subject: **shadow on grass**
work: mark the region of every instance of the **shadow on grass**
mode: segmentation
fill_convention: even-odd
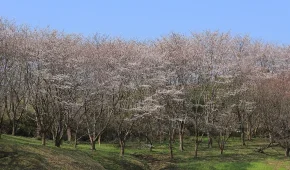
[[[4,151],[0,151],[0,169],[10,170],[25,169],[47,169],[48,165],[49,165],[47,161],[41,157],[42,156],[34,153],[33,153],[21,151],[10,151],[8,152]],[[51,167],[49,168],[55,168],[53,167],[49,166]]]

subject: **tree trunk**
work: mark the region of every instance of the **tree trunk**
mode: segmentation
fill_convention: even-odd
[[[173,159],[173,149],[172,142],[172,138],[170,135],[169,139],[169,143],[170,155],[170,159]]]
[[[38,122],[37,120],[36,134],[36,136],[35,136],[37,140],[40,140],[42,138],[41,133],[41,127],[39,123]]]
[[[197,123],[197,119],[195,119],[195,153],[194,157],[197,158],[198,148],[199,141],[198,140],[198,136]]]
[[[184,151],[184,139],[183,141],[184,137],[183,139],[184,135],[184,122],[182,121],[180,125],[179,134],[180,146],[179,147],[180,151]]]
[[[78,123],[75,131],[74,145],[75,149],[77,147],[78,143],[77,144],[78,140],[78,132],[79,126]]]
[[[224,142],[223,140],[220,144],[219,142],[220,154],[223,154],[224,148]]]
[[[56,126],[57,126],[53,134],[54,134],[54,138],[55,146],[60,147],[63,136],[64,128],[63,120],[63,116],[62,112],[57,113],[60,114],[57,116],[59,116]]]
[[[225,146],[225,141],[226,140],[222,139],[219,144],[220,152],[220,154],[224,154],[223,153]]]
[[[195,153],[194,157],[197,158],[198,152],[198,146],[199,142],[198,144],[198,138],[196,138],[195,143]]]
[[[46,144],[46,134],[47,133],[43,132],[41,134],[42,145],[45,146]]]
[[[208,140],[208,148],[212,148],[212,145],[213,141],[212,137],[211,137],[209,132],[207,132]]]
[[[78,147],[77,146],[77,132],[76,130],[74,141],[74,148]]]
[[[274,143],[274,141],[271,133],[269,133],[269,141],[270,143]]]
[[[4,117],[2,113],[2,115],[0,121],[0,138],[1,140],[2,131],[3,117]]]
[[[99,135],[98,140],[99,147],[101,144],[101,135]]]
[[[252,139],[252,130],[253,129],[249,128],[248,140],[251,141]]]
[[[125,147],[125,143],[121,138],[120,140],[120,156],[122,156],[123,158],[124,154]]]
[[[194,157],[197,158],[198,152],[198,145],[199,144],[195,143],[195,153]]]
[[[67,141],[70,142],[71,142],[72,136],[71,129],[68,125],[67,130]]]
[[[153,147],[153,143],[151,139],[147,136],[145,136],[150,145],[149,148],[151,153]]]
[[[183,134],[181,133],[179,134],[180,142],[180,146],[179,147],[180,151],[184,151],[184,146],[183,142],[184,144],[183,138]]]
[[[245,142],[245,131],[243,123],[241,125],[241,133],[242,145],[245,146],[246,145]]]
[[[175,132],[176,134],[175,129],[173,129],[172,136],[172,142],[175,143]]]
[[[95,144],[96,146],[96,140],[92,139],[91,140],[91,150],[96,150]]]
[[[158,129],[159,143],[161,144],[163,140],[162,130],[161,123],[161,121],[160,123],[158,119]]]
[[[245,146],[246,145],[245,140],[245,135],[244,131],[241,135],[242,141],[242,145]]]
[[[225,149],[221,148],[220,150],[220,154],[223,154],[223,150]]]
[[[61,143],[61,141],[62,140],[59,139],[55,140],[55,145],[56,147],[60,147]]]
[[[212,148],[212,145],[213,141],[212,137],[209,137],[208,140],[208,148]]]
[[[289,157],[290,148],[286,148],[285,151],[285,156],[288,157]]]
[[[248,122],[247,127],[247,132],[248,130],[247,136],[248,134],[248,140],[251,141],[252,139],[252,126],[250,122]]]
[[[255,127],[253,131],[252,136],[256,136],[257,135],[258,127]]]
[[[59,134],[56,134],[54,141],[56,147],[60,147],[61,143],[61,139],[62,140]]]
[[[14,136],[15,136],[16,128],[15,118],[14,120],[13,118],[12,123],[12,131],[11,135]]]
[[[55,134],[56,135],[54,131],[52,130],[51,132],[53,140],[54,142],[56,138]]]

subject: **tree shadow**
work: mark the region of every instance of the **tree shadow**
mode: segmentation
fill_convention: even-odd
[[[6,147],[4,151],[2,149],[0,152],[0,169],[25,169],[47,169],[48,165],[49,165],[47,161],[40,155],[35,153],[24,151],[19,151],[11,146],[12,147]]]

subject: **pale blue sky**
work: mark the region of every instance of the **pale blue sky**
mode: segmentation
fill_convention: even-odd
[[[0,0],[0,16],[10,20],[14,20],[17,24],[26,24],[32,27],[36,27],[43,28],[49,25],[51,28],[71,33],[81,33],[85,35],[90,35],[97,33],[113,36],[119,36],[128,39],[136,38],[140,40],[158,38],[172,32],[182,33],[187,35],[191,32],[201,32],[205,30],[218,30],[224,32],[231,31],[232,34],[238,34],[243,35],[248,34],[253,38],[280,44],[290,44],[290,0],[190,0],[114,0],[105,0],[101,1],[95,0],[46,0]]]

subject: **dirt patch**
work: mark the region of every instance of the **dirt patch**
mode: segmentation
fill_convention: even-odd
[[[150,163],[161,161],[159,159],[155,158],[151,155],[144,155],[138,154],[134,154],[135,157],[139,159],[144,160],[149,163]]]
[[[144,160],[149,166],[151,170],[175,170],[177,169],[175,165],[174,164],[174,163],[166,161],[167,160],[162,160],[155,158],[151,155],[134,154],[132,155],[141,160]]]
[[[172,165],[170,165],[161,169],[159,170],[178,170],[178,168]]]

